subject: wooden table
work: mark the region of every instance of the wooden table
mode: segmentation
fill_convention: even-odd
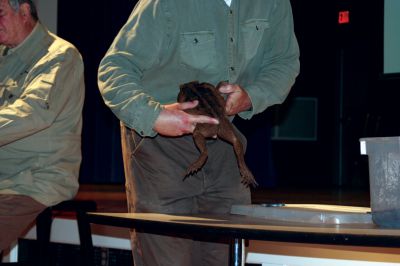
[[[128,228],[134,228],[140,231],[157,234],[165,234],[170,233],[186,235],[207,234],[218,236],[228,237],[232,240],[230,265],[241,265],[242,257],[242,240],[262,240],[287,242],[327,244],[387,247],[400,247],[400,230],[394,229],[383,229],[379,228],[373,224],[344,224],[340,225],[328,224],[311,224],[288,222],[275,221],[239,215],[217,215],[213,214],[207,215],[180,215],[149,213],[88,213],[87,218],[90,223],[100,224]]]

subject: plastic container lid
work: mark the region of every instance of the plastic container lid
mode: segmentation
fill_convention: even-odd
[[[268,207],[274,204],[260,205],[253,204],[251,205],[233,205],[231,208],[231,214],[243,215],[277,221],[294,222],[317,224],[361,224],[359,223],[368,224],[372,223],[371,209],[369,208],[350,206],[330,205],[308,204],[283,204],[285,205],[280,204],[276,207]]]

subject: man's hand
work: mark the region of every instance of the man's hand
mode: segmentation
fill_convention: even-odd
[[[225,94],[227,94],[226,103],[226,107],[225,107],[227,116],[228,115],[235,115],[243,111],[245,111],[249,110],[252,106],[252,104],[250,98],[247,93],[243,88],[236,84],[223,83],[219,88],[220,93]]]
[[[175,103],[167,105],[164,105],[162,110],[159,116],[156,120],[154,126],[154,130],[160,134],[166,136],[180,136],[186,134],[191,134],[195,128],[197,123],[201,123],[218,124],[219,122],[217,119],[210,117],[202,115],[192,115],[184,112],[184,110],[193,108],[198,105],[198,101],[191,102]]]

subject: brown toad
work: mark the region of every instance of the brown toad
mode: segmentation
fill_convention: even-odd
[[[217,137],[233,145],[243,183],[247,185],[251,184],[254,186],[257,184],[251,172],[248,168],[245,162],[243,146],[239,138],[235,129],[229,120],[225,113],[225,100],[218,90],[218,89],[222,84],[222,82],[215,87],[211,84],[207,83],[200,83],[197,81],[181,84],[177,102],[185,102],[198,100],[198,104],[195,108],[186,110],[185,111],[190,114],[205,115],[218,119],[219,123],[218,125],[198,123],[193,132],[193,138],[196,145],[200,152],[200,155],[198,159],[190,165],[186,173],[186,177],[198,171],[205,163],[208,157],[206,145],[206,139]]]

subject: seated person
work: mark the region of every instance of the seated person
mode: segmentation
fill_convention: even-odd
[[[0,252],[6,248],[21,235],[45,208],[74,197],[78,189],[78,177],[81,160],[81,142],[82,110],[84,99],[84,88],[83,63],[80,53],[73,45],[49,32],[39,21],[35,5],[31,0],[0,0],[0,237]]]

